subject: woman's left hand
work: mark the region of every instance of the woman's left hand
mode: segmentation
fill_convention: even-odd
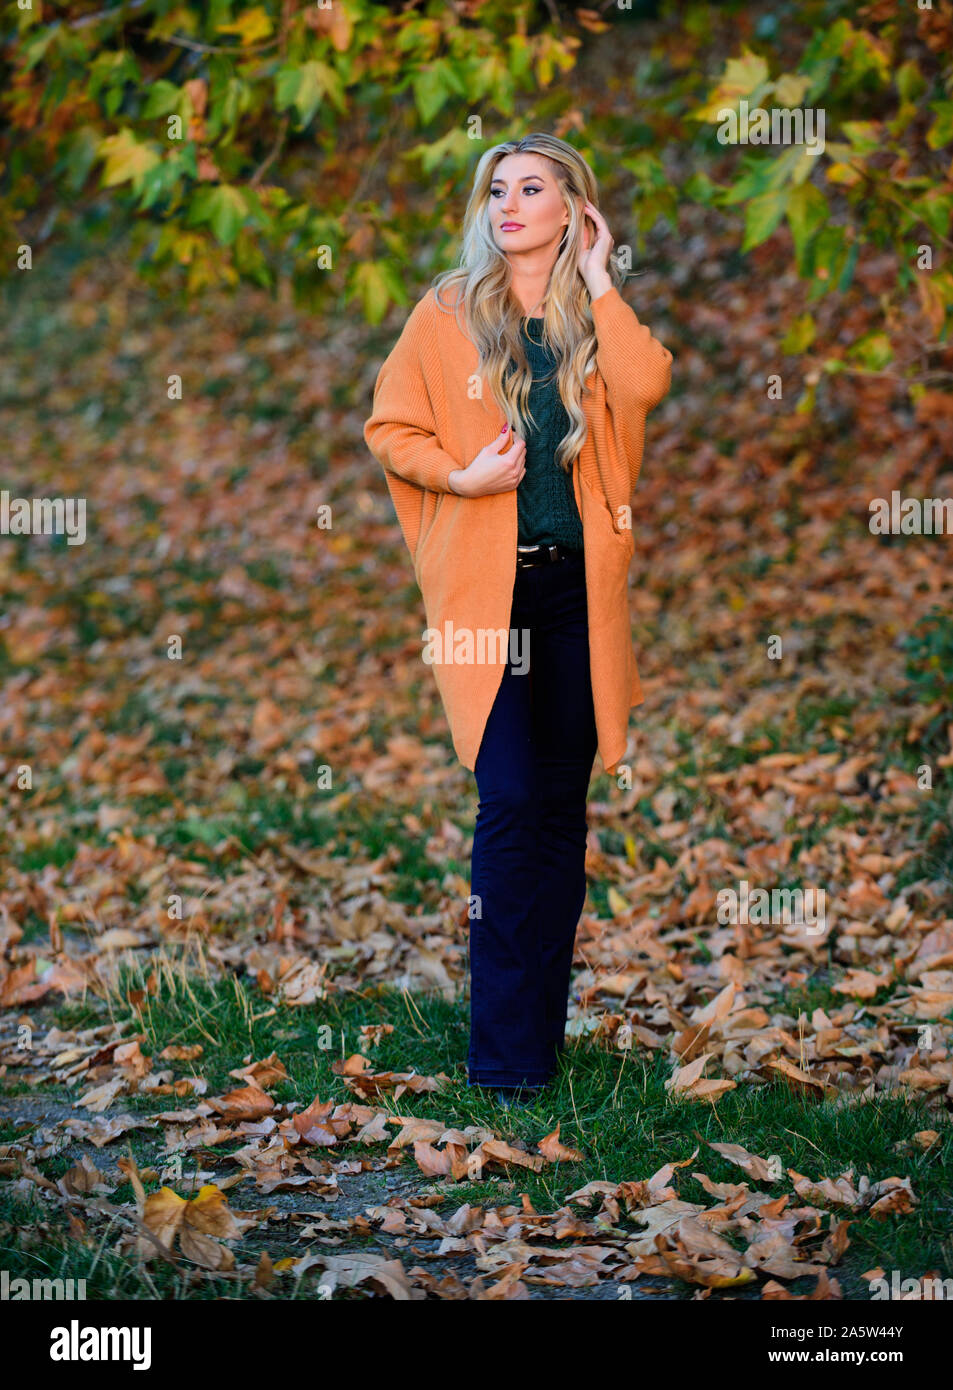
[[[577,268],[584,280],[592,298],[596,298],[603,292],[613,286],[607,267],[608,257],[614,246],[614,242],[605,219],[594,205],[586,199],[583,206],[583,213],[589,217],[598,229],[594,242],[589,226],[583,222],[583,246],[578,256]]]

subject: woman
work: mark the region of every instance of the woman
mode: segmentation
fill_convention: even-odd
[[[628,506],[641,464],[645,416],[669,390],[672,355],[638,319],[616,288],[623,280],[589,166],[572,145],[539,132],[489,149],[480,160],[464,221],[462,265],[441,275],[414,309],[378,376],[364,439],[383,468],[428,614],[423,658],[432,664],[459,758],[475,775],[479,796],[471,865],[469,1085],[494,1086],[502,1103],[518,1088],[539,1089],[552,1078],[563,1046],[575,932],[585,896],[586,796],[596,750],[611,775],[625,752],[629,709],[643,700],[632,645],[627,593],[633,545]]]

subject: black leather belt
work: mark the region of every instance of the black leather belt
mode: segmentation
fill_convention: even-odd
[[[582,553],[557,544],[556,543],[517,547],[517,568],[526,568],[536,565],[555,562]]]

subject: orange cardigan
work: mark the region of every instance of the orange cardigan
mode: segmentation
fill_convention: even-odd
[[[459,760],[472,772],[505,665],[506,643],[480,642],[483,634],[509,629],[516,566],[517,490],[470,499],[451,492],[446,479],[452,470],[466,467],[482,448],[496,439],[505,420],[477,373],[478,351],[449,310],[441,310],[432,287],[414,308],[375,382],[372,412],[362,430],[369,449],[382,466],[424,602],[428,627],[451,639],[468,630],[473,634],[473,652],[447,641],[432,665]],[[672,356],[613,287],[590,302],[597,343],[595,371],[586,379],[582,403],[589,434],[573,467],[574,490],[583,527],[591,678],[600,759],[607,773],[613,773],[626,750],[629,709],[644,700],[632,644],[627,575],[634,550],[633,532],[621,522],[641,468],[645,417],[664,397],[670,388]]]

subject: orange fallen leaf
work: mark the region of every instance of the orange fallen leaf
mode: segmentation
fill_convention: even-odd
[[[583,1162],[586,1156],[577,1149],[566,1147],[559,1142],[560,1123],[557,1123],[556,1129],[542,1139],[537,1146],[541,1154],[550,1162]]]

